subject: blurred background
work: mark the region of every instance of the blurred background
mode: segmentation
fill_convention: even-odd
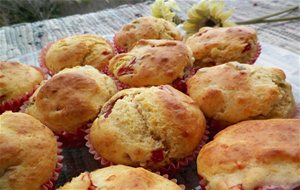
[[[77,14],[81,14],[98,11],[104,9],[108,8],[112,8],[124,4],[133,4],[146,1],[144,0],[0,0],[0,27],[20,23],[27,22],[31,22],[53,18],[61,17],[71,15]]]

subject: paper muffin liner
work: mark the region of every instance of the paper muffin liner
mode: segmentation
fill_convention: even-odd
[[[173,175],[177,173],[183,168],[187,166],[193,161],[197,158],[199,152],[202,147],[207,141],[209,139],[208,135],[209,135],[208,127],[207,127],[200,142],[195,149],[192,154],[188,156],[172,162],[171,163],[167,165],[154,170],[148,169],[150,168],[144,168],[156,173],[157,171],[163,174]],[[90,142],[89,134],[91,129],[87,129],[86,131],[87,135],[85,136],[86,142],[87,140],[86,145],[88,148],[90,153],[93,155],[94,159],[98,161],[101,165],[105,167],[109,166],[114,165],[116,164],[100,156],[93,147]]]
[[[88,122],[88,123],[77,129],[74,133],[70,133],[65,131],[63,131],[59,133],[55,133],[59,138],[62,143],[64,148],[75,148],[84,147],[86,142],[85,137],[87,135],[86,131],[92,124],[92,122]]]
[[[116,39],[116,35],[114,35],[113,39],[113,43],[114,47],[118,53],[126,53],[127,51],[127,49],[117,46]]]
[[[116,78],[113,74],[113,73],[110,72],[108,66],[104,66],[106,67],[103,67],[100,71],[107,75],[113,79],[116,85],[118,90],[121,90],[130,88],[131,86],[128,85],[122,82]]]
[[[292,115],[292,118],[299,119],[300,119],[300,103],[298,103],[297,105],[296,103],[295,109]]]
[[[206,190],[205,186],[206,186],[208,182],[199,175],[198,176],[199,184],[201,188],[201,190]]]
[[[49,75],[52,76],[55,74],[51,71],[49,69],[46,65],[45,61],[46,55],[47,52],[53,43],[50,43],[47,45],[41,50],[40,55],[38,61],[39,59],[39,64],[42,70]]]
[[[255,56],[252,58],[250,60],[247,64],[254,64],[261,53],[261,46],[259,42],[257,42],[256,47],[257,45],[257,50]]]
[[[58,179],[60,172],[61,174],[63,164],[62,147],[63,144],[58,140],[60,138],[56,136],[57,142],[57,162],[55,170],[53,171],[53,175],[46,183],[42,185],[42,189],[45,190],[53,190]]]
[[[11,100],[6,101],[1,103],[0,106],[0,114],[1,114],[6,111],[10,110],[14,112],[19,111],[20,107],[27,101],[37,88],[39,86],[37,85],[30,91],[25,93],[25,95],[21,96],[18,97]]]
[[[196,72],[201,68],[198,66],[191,66],[193,67],[189,67],[185,69],[185,72],[183,76],[184,77],[178,78],[172,82],[172,86],[178,90],[186,94],[187,94],[187,87],[186,83],[187,79],[188,79],[194,75],[196,74]]]
[[[163,174],[163,175],[158,171],[156,172],[155,173],[175,183],[179,186],[180,186],[182,190],[185,190],[186,188],[184,184],[178,184],[178,182],[176,178],[172,178],[167,174]]]

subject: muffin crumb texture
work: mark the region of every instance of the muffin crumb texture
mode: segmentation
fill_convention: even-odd
[[[205,115],[209,118],[218,121],[223,121],[229,123],[236,123],[243,120],[277,118],[287,118],[291,117],[295,110],[295,103],[290,84],[285,81],[285,74],[281,69],[241,64],[235,62],[231,62],[225,64],[213,67],[200,69],[196,74],[187,81],[188,94],[196,101]]]
[[[186,40],[186,44],[192,49],[193,55],[195,58],[195,65],[202,67],[213,66],[218,65],[232,61],[236,61],[242,63],[250,63],[257,56],[259,50],[259,46],[257,42],[257,37],[256,32],[254,29],[244,26],[236,26],[232,27],[222,27],[218,28],[204,27],[199,30],[199,32],[191,36]]]
[[[26,95],[26,93],[32,91],[35,87],[36,85],[40,84],[44,77],[42,73],[36,69],[31,66],[23,64],[16,62],[1,62],[0,60],[0,104],[13,99]]]
[[[201,150],[198,156],[197,161],[198,174],[206,181],[206,190],[222,190],[235,189],[252,190],[271,189],[298,190],[300,187],[300,148],[299,144],[300,134],[300,119],[271,119],[269,120],[259,120],[245,121],[229,127],[219,133],[215,136],[214,140],[205,145]]]
[[[109,68],[116,78],[117,78],[122,82],[129,85],[137,87],[170,84],[176,79],[183,76],[186,68],[192,66],[194,61],[191,50],[181,41],[167,40],[139,40],[132,50],[127,53],[120,54],[111,59],[109,64]]]
[[[157,190],[182,190],[180,186],[173,182],[159,175],[146,170],[142,168],[134,168],[126,166],[120,165],[115,165],[117,166],[112,166],[100,169],[89,173],[87,172],[80,174],[80,176],[73,178],[71,182],[58,189],[59,190],[69,190],[73,189],[88,190],[94,188],[102,189],[103,188],[111,190]]]
[[[91,128],[90,137],[91,143],[95,150],[104,158],[117,164],[121,164],[154,168],[158,168],[190,155],[200,142],[205,130],[205,119],[201,111],[189,97],[167,85],[165,86],[146,88],[136,88],[120,91],[105,104],[98,118],[94,122]]]
[[[11,190],[39,190],[43,184],[45,184],[53,175],[57,162],[57,144],[56,139],[50,130],[36,119],[26,114],[22,113],[4,112],[0,117],[0,185],[0,189]]]
[[[92,35],[76,35],[64,38],[63,38],[53,43],[46,52],[45,59],[45,64],[48,69],[53,72],[56,73],[66,68],[70,68],[78,66],[90,65],[100,70],[101,69],[108,64],[109,60],[114,56],[114,48],[110,45],[108,41],[100,36]]]
[[[101,73],[91,66],[85,66],[83,67],[75,67],[70,69],[66,69],[53,76],[50,80],[47,81],[41,86],[30,100],[31,102],[25,110],[25,112],[39,119],[43,123],[56,133],[60,133],[64,131],[71,133],[73,133],[79,128],[96,118],[96,117],[104,103],[114,94],[118,91],[116,85],[112,79],[106,75]]]
[[[148,16],[150,17],[142,17],[138,18],[123,26],[120,31],[117,32],[114,37],[114,43],[119,52],[126,52],[130,50],[134,47],[135,43],[142,39],[158,39],[177,40],[181,40],[182,38],[181,34],[180,33],[176,28],[174,24],[170,22],[163,19],[152,17]]]

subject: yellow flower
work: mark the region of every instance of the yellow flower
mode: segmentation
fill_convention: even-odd
[[[175,17],[176,15],[173,11],[173,10],[180,11],[180,9],[175,0],[167,0],[165,3],[165,0],[156,0],[151,6],[152,17],[153,16],[158,18],[162,18],[169,21],[174,22]]]
[[[233,10],[226,11],[222,10],[224,9],[224,1],[222,0],[202,0],[201,2],[193,6],[188,12],[188,16],[187,20],[183,23],[183,28],[187,33],[189,35],[198,32],[200,28],[205,26],[216,27],[214,26],[221,27],[226,27],[235,25],[234,23],[228,20],[232,15],[233,14]]]

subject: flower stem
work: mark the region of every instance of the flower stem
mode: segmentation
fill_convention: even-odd
[[[244,24],[251,24],[264,23],[279,22],[283,21],[296,20],[300,20],[300,16],[296,16],[294,17],[281,18],[273,19],[260,20],[252,21],[248,21],[236,23],[237,24],[239,25]]]
[[[257,22],[260,21],[265,21],[269,22],[268,21],[264,19],[268,18],[273,17],[284,13],[292,11],[298,9],[298,6],[293,6],[295,7],[292,7],[288,9],[278,12],[268,15],[264,16],[249,20],[245,21],[237,22],[235,23],[239,25],[244,24],[248,24],[261,23],[263,22]],[[272,20],[277,20],[275,19],[269,19],[269,21]],[[275,22],[277,21],[272,21]]]

